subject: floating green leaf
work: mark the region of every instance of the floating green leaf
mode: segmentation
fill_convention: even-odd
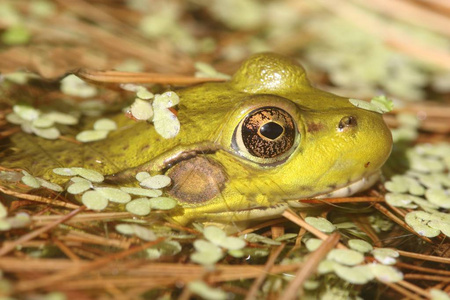
[[[212,243],[216,245],[218,245],[227,237],[225,232],[220,228],[215,226],[207,226],[206,228],[205,226],[203,233],[206,239],[210,241]]]
[[[145,100],[149,100],[153,98],[154,96],[154,94],[149,91],[145,88],[144,87],[140,87],[136,93],[136,96],[141,99]]]
[[[33,120],[31,125],[34,127],[42,128],[46,128],[50,127],[54,125],[54,121],[44,116],[41,116],[36,119]]]
[[[117,129],[117,125],[113,120],[105,118],[103,118],[96,121],[93,126],[94,130],[99,131],[104,131],[102,130],[110,131],[115,130]]]
[[[372,251],[372,253],[376,260],[385,265],[392,265],[396,263],[396,259],[399,255],[400,254],[396,251],[392,249],[386,248],[377,248]]]
[[[212,288],[202,281],[193,281],[189,283],[188,282],[188,287],[191,292],[200,296],[205,299],[224,300],[228,298],[227,293],[219,289]]]
[[[194,245],[196,252],[192,253],[190,257],[192,261],[204,265],[210,265],[214,264],[218,261],[223,257],[223,253],[221,249],[216,245],[210,242],[203,240],[195,240]]]
[[[70,168],[56,168],[52,170],[55,174],[63,176],[74,176],[78,174],[73,170]]]
[[[367,110],[376,112],[382,114],[391,111],[393,108],[393,102],[384,96],[379,96],[372,98],[370,102],[364,101],[365,100],[353,99],[349,99],[350,103],[359,108]]]
[[[60,137],[60,133],[58,129],[54,127],[44,128],[40,128],[32,126],[31,127],[31,131],[38,136],[43,138],[52,140],[56,139]]]
[[[140,182],[144,181],[146,179],[151,177],[151,175],[147,172],[140,172],[136,174],[136,179]]]
[[[345,265],[352,266],[357,265],[363,262],[364,260],[364,255],[361,253],[357,251],[345,249],[333,249],[328,253],[327,258],[328,260],[332,260]]]
[[[449,294],[441,290],[436,289],[432,289],[429,291],[431,296],[431,300],[450,300],[450,298]]]
[[[425,196],[427,200],[436,205],[437,205],[442,208],[449,209],[450,209],[450,194],[443,189],[441,188],[431,188],[426,191]]]
[[[71,168],[74,173],[90,181],[95,182],[101,182],[104,180],[104,176],[100,173],[94,170],[83,168],[77,167],[73,167],[75,168]]]
[[[94,189],[98,192],[104,197],[110,201],[118,203],[127,203],[131,200],[131,196],[127,193],[121,190],[116,188],[106,187],[98,187]]]
[[[69,114],[62,113],[60,112],[53,111],[45,114],[45,118],[52,120],[56,123],[62,124],[65,125],[74,125],[78,123],[78,118],[75,117]]]
[[[176,93],[172,91],[168,91],[160,95],[158,94],[154,96],[154,98],[153,105],[155,109],[158,109],[159,107],[168,108],[172,107],[178,104],[179,102],[179,97]]]
[[[158,190],[153,190],[141,188],[129,187],[120,187],[121,190],[129,194],[148,197],[158,197],[162,195],[162,191]]]
[[[136,215],[143,216],[147,215],[150,213],[151,209],[150,203],[147,198],[138,198],[127,203],[126,206],[126,210],[131,213]]]
[[[116,231],[120,232],[121,234],[130,235],[134,234],[134,230],[133,225],[129,224],[117,224],[115,227]]]
[[[368,252],[373,250],[373,249],[372,245],[367,242],[363,240],[357,239],[352,239],[348,241],[348,244],[350,248],[359,252],[364,253]]]
[[[180,123],[177,117],[173,112],[166,108],[154,108],[154,113],[153,122],[156,132],[164,138],[169,139],[175,137],[179,133],[180,129]]]
[[[63,190],[63,188],[57,184],[50,182],[41,178],[36,178],[40,184],[41,186],[54,191],[58,192],[62,192]]]
[[[372,272],[373,275],[379,280],[385,282],[397,282],[403,279],[403,274],[399,271],[393,267],[391,266],[379,264],[370,264],[368,266]]]
[[[373,279],[374,277],[369,267],[366,265],[350,267],[345,266],[338,264],[334,264],[334,271],[339,277],[348,282],[352,284],[365,284]]]
[[[163,210],[168,210],[172,209],[177,206],[177,202],[175,199],[167,197],[157,197],[149,199],[149,202],[152,209]]]
[[[153,111],[153,107],[152,106],[148,101],[137,98],[131,106],[130,111],[133,117],[138,120],[148,120],[152,118],[154,113]]]
[[[101,211],[102,210],[106,208],[108,204],[108,200],[102,196],[99,192],[95,191],[88,191],[83,194],[82,198],[82,202],[88,209]]]
[[[28,173],[24,171],[21,172],[25,175],[20,180],[26,185],[33,188],[38,188],[41,186],[38,180],[34,177]]]
[[[61,80],[61,90],[64,94],[72,96],[76,96],[84,98],[94,97],[97,93],[97,89],[95,87],[91,86],[75,75],[72,74],[65,77],[65,78]]]
[[[163,188],[167,186],[171,183],[171,178],[165,175],[155,175],[142,180],[140,183],[140,185],[151,189],[158,189]]]
[[[328,233],[330,233],[336,230],[336,228],[331,222],[324,218],[320,217],[306,217],[305,220],[308,224],[323,232]]]
[[[134,233],[136,236],[144,240],[149,241],[153,241],[157,238],[153,231],[149,229],[142,226],[137,225],[133,225]]]
[[[0,202],[0,219],[1,219],[7,216],[7,211],[5,206]]]
[[[31,121],[32,121],[38,118],[40,114],[40,111],[28,105],[14,105],[13,108],[14,113],[24,120]]]
[[[77,182],[75,182],[72,184],[67,188],[67,192],[71,194],[79,194],[84,192],[90,189],[92,186],[91,182],[90,182],[86,180],[85,181]]]
[[[85,143],[102,140],[105,139],[108,135],[109,131],[107,130],[87,130],[81,132],[76,135],[76,140]]]
[[[257,234],[251,233],[248,234],[244,235],[244,239],[252,243],[259,243],[259,242],[270,245],[279,245],[282,243],[271,239]]]
[[[308,250],[308,251],[312,252],[319,248],[323,241],[319,239],[315,238],[309,238],[305,243],[305,245]]]

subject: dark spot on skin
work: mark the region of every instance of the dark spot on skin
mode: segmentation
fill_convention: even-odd
[[[364,167],[367,168],[369,167],[370,163],[371,162],[366,162],[368,163],[365,163]]]
[[[145,150],[149,149],[150,145],[149,144],[145,145],[145,146],[141,148],[141,152],[145,151]]]
[[[317,132],[323,129],[324,129],[324,125],[321,123],[316,123],[312,122],[307,124],[307,132]]]
[[[129,147],[128,143],[127,145],[123,146],[122,150],[126,151]]]
[[[327,187],[333,190],[337,187],[336,186],[335,184],[331,184],[333,185],[328,185]]]
[[[69,157],[70,158],[66,158],[64,161],[64,162],[66,165],[70,165],[73,161],[73,158]]]

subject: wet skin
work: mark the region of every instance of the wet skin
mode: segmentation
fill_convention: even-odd
[[[268,217],[280,213],[289,203],[301,198],[346,196],[367,188],[377,180],[380,169],[390,154],[392,143],[391,135],[380,114],[355,107],[345,98],[322,91],[311,86],[302,67],[292,60],[276,54],[265,53],[254,55],[246,60],[230,81],[221,83],[207,83],[175,91],[181,97],[177,110],[181,126],[179,134],[171,139],[164,139],[156,133],[152,124],[130,120],[122,114],[113,117],[120,129],[110,133],[108,139],[83,145],[75,145],[64,140],[50,141],[20,133],[13,136],[11,140],[18,152],[3,161],[0,165],[25,168],[33,175],[59,182],[64,179],[52,173],[52,168],[76,166],[95,169],[108,176],[109,182],[122,182],[134,177],[138,171],[147,171],[153,174],[166,174],[172,178],[172,184],[167,189],[167,193],[178,200],[180,205],[169,217],[180,225],[195,221],[231,222]]]

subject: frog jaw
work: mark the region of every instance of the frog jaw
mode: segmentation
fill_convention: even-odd
[[[193,216],[204,220],[231,224],[237,222],[242,222],[246,221],[270,219],[282,214],[284,210],[290,207],[297,208],[309,208],[317,205],[304,203],[298,200],[278,199],[280,200],[271,205],[264,205],[225,211],[216,211],[199,207],[184,207],[184,214],[181,216],[173,216],[172,220],[183,225],[191,221]],[[311,198],[316,199],[335,198],[340,197],[346,197],[365,190],[371,187],[380,177],[382,171],[376,170],[376,171],[365,175],[359,179],[344,185],[336,188],[332,191],[328,191],[324,193],[300,197],[303,199]],[[198,209],[203,211],[200,213],[194,211]]]
[[[374,185],[376,181],[378,181],[381,175],[381,170],[376,171],[348,184],[327,193],[315,196],[314,198],[320,199],[329,198],[334,198],[345,197],[350,196],[358,192],[363,191]]]

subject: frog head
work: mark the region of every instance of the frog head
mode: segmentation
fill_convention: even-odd
[[[187,126],[193,126],[192,136],[199,132],[203,132],[202,140],[210,144],[191,155],[187,155],[178,160],[174,159],[167,171],[173,182],[169,193],[180,201],[183,210],[173,215],[173,219],[183,224],[191,220],[238,221],[269,216],[280,212],[288,203],[295,204],[295,200],[307,198],[348,196],[371,186],[379,177],[380,169],[390,154],[392,145],[391,134],[379,113],[358,108],[351,104],[348,99],[314,88],[308,80],[304,69],[292,60],[276,54],[265,53],[252,56],[243,64],[228,83],[210,83],[180,91],[180,121],[184,115],[183,111],[190,112],[185,117],[191,121]]]

